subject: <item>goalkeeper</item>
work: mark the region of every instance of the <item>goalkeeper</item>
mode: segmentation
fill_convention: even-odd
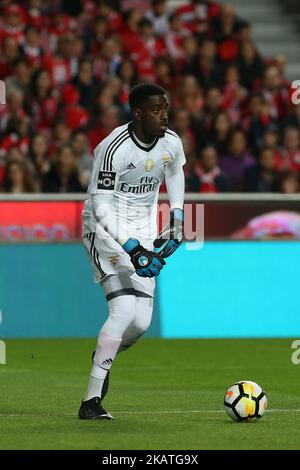
[[[183,223],[184,181],[183,167],[185,159],[182,143],[177,134],[168,128],[168,117],[169,105],[165,90],[156,84],[142,83],[132,89],[129,96],[129,102],[133,116],[132,122],[117,128],[96,147],[92,174],[83,213],[83,241],[94,270],[95,281],[100,283],[108,302],[109,314],[99,333],[87,390],[79,410],[79,419],[112,419],[112,415],[103,408],[102,402],[107,392],[109,383],[109,372],[117,354],[133,345],[147,330],[151,322],[155,280],[166,263],[165,259],[174,253],[182,241]],[[156,223],[159,186],[165,177],[170,204],[170,222],[157,237]]]

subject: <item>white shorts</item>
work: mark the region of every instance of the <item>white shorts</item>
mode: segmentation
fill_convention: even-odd
[[[144,278],[137,275],[131,261],[129,256],[116,241],[111,238],[102,239],[100,240],[95,232],[90,232],[83,236],[83,242],[94,270],[94,282],[103,284],[104,288],[105,280],[115,274],[114,279],[121,279],[118,281],[113,281],[121,283],[119,286],[114,286],[115,290],[120,289],[134,289],[149,294],[152,298],[153,296],[155,285],[155,278]]]
[[[133,295],[140,298],[153,298],[154,294],[155,284],[155,278],[146,278],[140,277],[135,273],[130,276],[126,274],[109,275],[104,278],[101,283],[103,289],[106,296],[107,301],[111,300],[114,298],[125,295]]]
[[[135,271],[129,256],[116,241],[111,238],[102,239],[100,240],[95,232],[90,232],[83,236],[83,243],[86,249],[91,262],[94,268],[94,282],[100,282],[106,275],[125,273],[130,275],[134,273]]]

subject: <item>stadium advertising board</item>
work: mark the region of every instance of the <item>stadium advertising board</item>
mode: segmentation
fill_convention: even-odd
[[[63,241],[80,238],[80,214],[82,207],[82,203],[76,202],[0,202],[0,241],[41,241],[45,240],[50,241]]]
[[[19,201],[15,202],[7,201],[0,201],[0,242],[15,242],[20,241],[24,242],[43,241],[69,241],[81,239],[81,214],[83,207],[83,201]],[[259,216],[279,211],[291,214],[300,214],[300,203],[285,202],[269,203],[235,204],[225,202],[216,204],[204,203],[204,239],[223,239],[232,238],[253,239],[253,231],[243,230],[251,220]],[[200,204],[195,201],[186,202],[191,205]],[[284,221],[284,226],[294,222]],[[163,222],[158,218],[159,226]]]

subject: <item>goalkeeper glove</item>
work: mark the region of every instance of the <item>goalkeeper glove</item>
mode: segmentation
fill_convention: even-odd
[[[173,254],[181,244],[183,237],[183,222],[184,214],[183,210],[179,209],[172,209],[170,213],[170,222],[160,233],[158,237],[154,242],[155,252],[159,253],[163,258],[166,258]]]
[[[132,263],[135,268],[138,275],[142,277],[149,277],[158,276],[161,270],[166,263],[159,254],[151,251],[149,251],[142,247],[137,239],[129,238],[122,247],[129,254]]]

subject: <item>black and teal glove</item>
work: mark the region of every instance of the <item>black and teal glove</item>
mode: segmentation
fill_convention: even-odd
[[[183,224],[184,214],[183,210],[179,209],[172,209],[170,213],[170,222],[160,233],[158,237],[154,242],[155,252],[160,254],[163,258],[167,258],[175,252],[182,242],[183,236]]]
[[[132,263],[135,268],[137,274],[142,277],[151,277],[158,276],[161,270],[166,263],[160,255],[160,254],[147,250],[141,245],[137,239],[129,238],[122,247],[129,254]]]

